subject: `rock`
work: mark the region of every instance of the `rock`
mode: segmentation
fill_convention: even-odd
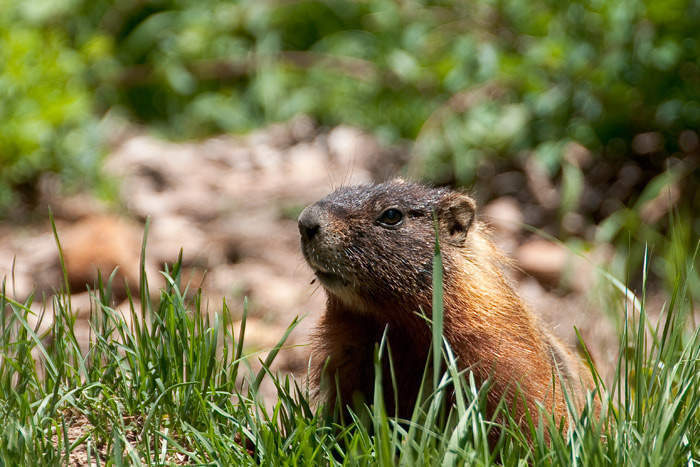
[[[660,151],[664,142],[664,138],[660,132],[647,132],[638,134],[632,139],[632,149],[638,154],[649,154]]]
[[[49,207],[55,219],[60,219],[74,221],[80,218],[91,214],[107,212],[107,205],[103,202],[97,199],[87,192],[65,194],[58,175],[51,173],[46,173],[41,176],[38,184],[38,188],[41,200],[39,204]]]
[[[518,245],[520,234],[524,220],[523,212],[519,204],[515,198],[508,196],[502,196],[488,204],[483,210],[480,217],[487,222],[494,229],[493,239],[500,248],[509,255],[513,253]]]
[[[40,298],[42,293],[49,292],[60,285],[61,275],[56,259],[58,250],[52,233],[46,232],[38,234],[31,232],[26,232],[14,238],[5,238],[3,247],[0,247],[0,281],[5,280],[6,284],[6,292],[16,299],[23,301],[34,291]]]
[[[3,249],[0,249],[0,291],[4,292],[10,297],[21,302],[25,300],[31,292],[34,286],[34,282],[30,274],[26,272],[26,269],[22,268],[18,270],[16,259],[16,255],[9,249]]]
[[[260,319],[252,318],[247,318],[244,339],[245,348],[249,351],[267,351],[272,349],[280,339],[284,333],[286,326],[267,323]],[[236,332],[240,330],[241,324],[240,320],[233,323],[233,328]],[[235,336],[238,340],[238,335]]]
[[[200,229],[199,224],[181,216],[172,215],[155,218],[149,225],[149,230],[147,242],[147,256],[156,264],[173,263],[177,258],[182,248],[183,254],[183,262],[188,265],[196,262],[207,265],[207,251],[211,249],[211,233],[208,235]]]
[[[533,240],[519,247],[514,255],[518,266],[525,273],[534,277],[541,283],[551,286],[565,286],[577,292],[587,291],[592,285],[594,278],[592,264],[574,253],[563,245],[544,240]]]
[[[60,236],[68,279],[72,291],[77,292],[85,290],[87,284],[92,289],[97,280],[97,273],[99,269],[105,284],[115,268],[119,267],[112,285],[113,294],[119,301],[126,297],[126,282],[133,293],[137,293],[139,288],[139,271],[142,228],[135,223],[114,215],[98,215],[84,218],[60,232]]]
[[[542,163],[538,160],[534,154],[530,154],[526,159],[523,167],[529,189],[539,205],[548,210],[553,210],[559,207],[560,203],[560,196]]]
[[[674,208],[680,199],[682,192],[678,182],[674,181],[662,188],[657,196],[643,204],[639,213],[641,221],[649,225],[653,225]]]
[[[327,144],[330,155],[336,163],[349,169],[355,167],[362,168],[367,158],[376,155],[380,150],[379,146],[375,139],[358,129],[353,127],[341,125],[331,130],[327,137]]]
[[[93,294],[97,292],[93,290],[91,291],[86,291],[79,293],[74,293],[70,296],[71,310],[75,316],[86,321],[90,318],[91,314],[99,312],[94,303]]]
[[[292,136],[293,136],[295,143],[310,141],[316,136],[317,130],[317,123],[313,118],[307,115],[300,114],[293,118],[288,124]]]
[[[569,163],[579,168],[583,169],[589,167],[594,158],[591,151],[579,143],[572,141],[566,144],[563,151],[564,153],[564,159]]]

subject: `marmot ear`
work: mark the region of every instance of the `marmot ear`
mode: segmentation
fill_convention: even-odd
[[[438,211],[438,223],[441,237],[443,241],[446,241],[456,246],[462,246],[464,243],[475,216],[476,208],[476,204],[473,199],[463,193],[451,192],[441,200]]]

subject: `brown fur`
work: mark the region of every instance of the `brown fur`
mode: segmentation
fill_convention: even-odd
[[[327,292],[327,308],[318,328],[312,353],[312,380],[319,390],[322,401],[332,410],[338,398],[344,407],[359,395],[368,403],[373,400],[375,347],[387,328],[399,399],[395,408],[392,385],[385,382],[387,408],[409,418],[416,401],[431,343],[431,330],[421,312],[430,315],[432,296],[432,264],[435,238],[433,212],[437,214],[444,272],[444,333],[456,356],[460,369],[471,369],[480,383],[489,380],[488,407],[491,412],[503,397],[522,423],[525,413],[524,400],[534,420],[538,419],[538,403],[560,420],[569,421],[561,388],[564,383],[578,408],[584,404],[586,390],[593,386],[589,372],[561,341],[543,326],[510,286],[503,273],[507,261],[488,238],[485,226],[475,217],[475,202],[463,193],[396,180],[381,184],[342,188],[307,208],[299,218],[303,254]],[[382,214],[393,207],[403,214],[401,224],[394,226],[382,224]],[[386,367],[383,381],[392,381]]]

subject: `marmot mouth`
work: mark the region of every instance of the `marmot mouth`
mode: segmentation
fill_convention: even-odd
[[[315,273],[316,276],[324,287],[331,288],[335,288],[348,285],[348,282],[341,276],[337,274],[326,272],[320,270],[316,270]]]

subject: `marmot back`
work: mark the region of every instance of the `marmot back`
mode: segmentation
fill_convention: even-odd
[[[444,334],[453,349],[460,369],[471,369],[479,381],[489,380],[488,407],[492,412],[503,397],[521,419],[525,413],[523,399],[536,420],[539,403],[559,420],[568,418],[561,386],[565,384],[579,409],[584,405],[586,390],[594,387],[589,372],[569,349],[544,327],[509,285],[502,270],[508,262],[488,239],[484,225],[476,218],[476,205],[470,197],[460,192],[395,180],[379,184],[341,188],[304,210],[298,219],[303,255],[327,293],[327,307],[315,335],[312,353],[312,378],[324,403],[332,410],[337,399],[345,406],[358,400],[373,401],[374,377],[374,349],[387,329],[399,401],[395,408],[389,368],[385,369],[385,402],[390,412],[409,419],[415,405],[432,339],[431,328],[421,313],[430,316],[432,305],[432,274],[435,234],[433,212],[437,215],[444,273]]]

